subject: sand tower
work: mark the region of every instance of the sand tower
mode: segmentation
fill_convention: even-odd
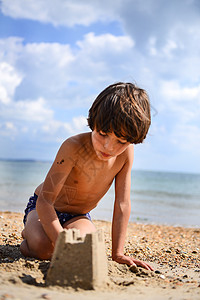
[[[47,274],[46,283],[49,285],[56,285],[78,287],[85,289],[94,289],[101,286],[101,287],[108,282],[108,276],[107,261],[105,251],[104,235],[102,229],[90,234],[87,234],[84,238],[80,236],[79,230],[73,229],[65,230],[59,234],[49,269]]]

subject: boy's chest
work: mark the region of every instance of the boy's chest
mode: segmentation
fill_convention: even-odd
[[[102,187],[103,189],[110,185],[114,178],[121,168],[121,166],[120,165],[116,163],[116,159],[114,157],[114,159],[108,162],[100,161],[96,161],[92,159],[89,159],[85,160],[81,159],[77,161],[68,178],[65,184],[68,186],[76,186],[83,191],[90,190],[93,188],[98,189]]]
[[[73,172],[76,178],[89,184],[90,183],[93,181],[95,181],[99,179],[97,178],[101,178],[104,173],[112,169],[105,165],[105,164],[103,161],[97,162],[93,160],[89,159],[90,160],[79,160],[76,164],[73,170]]]

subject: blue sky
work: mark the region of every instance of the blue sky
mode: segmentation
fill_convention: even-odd
[[[60,145],[69,136],[89,130],[86,121],[88,110],[98,93],[108,85],[118,81],[132,81],[148,91],[152,105],[158,113],[152,112],[152,125],[147,138],[144,143],[135,147],[135,156],[134,169],[191,172],[200,172],[199,154],[200,150],[200,13],[200,2],[196,0],[143,0],[92,0],[47,0],[1,0],[0,6],[0,158],[53,160]]]

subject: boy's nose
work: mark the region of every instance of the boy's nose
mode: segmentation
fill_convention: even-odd
[[[111,152],[113,149],[113,142],[109,139],[107,139],[104,144],[104,148],[107,149],[109,149]]]

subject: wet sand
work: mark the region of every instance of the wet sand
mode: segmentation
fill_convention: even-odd
[[[110,222],[102,221],[93,221],[98,229],[103,228],[105,235],[106,251],[108,262],[108,269],[110,281],[107,286],[91,291],[86,291],[79,289],[74,289],[67,287],[49,287],[45,285],[45,278],[50,262],[28,258],[24,258],[19,251],[19,246],[21,242],[21,231],[23,227],[22,219],[23,215],[19,213],[0,212],[0,299],[54,299],[58,300],[67,299],[87,299],[99,299],[106,300],[113,296],[116,299],[159,299],[196,299],[200,300],[200,228],[188,228],[167,226],[159,225],[129,224],[125,248],[126,253],[140,260],[148,261],[154,268],[154,272],[149,271],[139,268],[139,273],[134,273],[125,265],[119,265],[111,260],[111,226]]]

